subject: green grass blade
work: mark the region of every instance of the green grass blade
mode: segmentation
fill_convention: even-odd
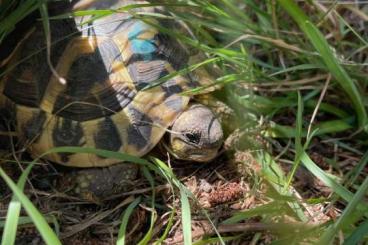
[[[58,235],[58,231],[57,226],[58,226],[57,221],[55,216],[49,214],[45,214],[47,215],[44,215],[45,220],[49,223],[50,223],[54,224],[56,232]],[[32,224],[32,219],[30,217],[26,216],[20,216],[18,219],[18,225],[27,225]],[[5,226],[6,220],[2,221],[0,221],[0,227],[2,230]]]
[[[155,188],[153,176],[150,173],[146,167],[142,167],[142,170],[143,174],[145,177],[149,182],[152,189],[151,206],[151,214],[150,227],[143,238],[138,244],[139,245],[145,245],[149,243],[152,237],[154,225],[157,217],[157,214],[155,210],[155,195],[154,186]]]
[[[157,245],[162,244],[165,239],[166,239],[168,234],[169,234],[170,230],[172,227],[174,223],[174,216],[176,213],[176,211],[175,206],[171,212],[170,216],[168,220],[168,222],[164,231],[162,235],[159,240],[155,241],[155,243],[153,244]]]
[[[299,71],[319,69],[323,68],[323,67],[317,64],[300,64],[302,65],[298,65],[286,68],[276,72],[269,75],[270,77],[285,73],[287,73],[295,71]]]
[[[188,197],[189,197],[193,198],[193,195],[186,188],[175,176],[171,169],[164,163],[160,160],[156,158],[153,158],[153,160],[164,171],[166,176],[179,188],[180,192],[181,209],[182,221],[184,244],[192,244],[191,237],[191,210],[189,201]]]
[[[164,172],[164,176],[167,177],[168,181],[172,182],[176,186],[179,188],[185,188],[182,185],[182,184],[176,177],[174,173],[170,167],[169,167],[163,162],[160,159],[156,158],[152,158],[152,161],[157,164],[160,169]]]
[[[368,220],[366,220],[366,221],[359,225],[358,228],[355,229],[351,235],[347,238],[343,244],[346,245],[354,245],[359,244],[359,242],[363,240],[366,235],[367,237],[368,233]]]
[[[356,166],[351,170],[349,179],[345,182],[345,185],[348,186],[352,185],[363,172],[364,174],[364,170],[367,166],[368,162],[368,151],[366,151]]]
[[[0,168],[0,175],[4,180],[9,187],[17,198],[21,203],[27,213],[31,218],[46,244],[53,245],[61,245],[60,241],[54,232],[50,227],[45,219],[42,215],[22,191],[9,177],[3,170],[4,169]]]
[[[63,147],[57,147],[53,148],[46,152],[40,155],[35,161],[36,161],[44,157],[49,154],[56,153],[86,153],[95,154],[102,157],[116,159],[128,162],[131,162],[139,164],[148,166],[152,165],[150,162],[144,159],[131,155],[119,152],[113,152],[111,151],[92,148],[86,147],[70,147],[67,146]]]
[[[346,118],[343,120],[335,120],[327,121],[316,124],[312,127],[312,131],[318,130],[314,135],[316,136],[328,134],[333,133],[343,132],[354,127],[350,124],[352,124],[352,118]],[[262,132],[263,135],[267,137],[282,138],[296,138],[297,133],[294,127],[287,126],[281,125],[275,123],[271,123],[267,129]],[[303,130],[302,132],[302,136],[305,137],[307,136],[307,131]]]
[[[138,197],[130,204],[124,212],[121,225],[120,226],[117,239],[116,245],[125,245],[126,231],[127,226],[129,219],[129,218],[134,210],[135,207],[140,203],[141,199],[141,197]]]
[[[3,245],[14,244],[16,236],[18,223],[21,206],[20,202],[13,198],[11,202],[9,204],[7,209],[7,213],[5,225],[3,232],[1,245],[2,244]]]
[[[218,58],[211,58],[213,59],[208,59],[202,62],[195,64],[189,66],[178,71],[173,72],[158,79],[145,86],[142,90],[142,91],[152,89],[150,88],[156,87],[162,84],[170,79],[179,75],[185,75],[196,70],[197,69],[205,65],[216,62],[220,59]]]
[[[353,199],[353,195],[350,191],[345,188],[335,180],[328,175],[313,162],[305,151],[302,155],[301,160],[306,168],[315,176],[322,181],[325,185],[329,187],[337,194],[347,202],[351,202]],[[360,203],[358,204],[357,205],[357,209],[362,212],[363,212],[366,217],[368,214],[368,205]]]
[[[15,240],[19,217],[21,208],[21,204],[15,195],[14,194],[10,203],[9,203],[7,215],[3,233],[2,240],[1,244],[3,245],[14,244]],[[17,185],[20,190],[23,191],[27,178],[34,164],[30,164],[22,173],[22,174],[19,179]]]
[[[264,215],[273,215],[280,214],[280,209],[282,208],[280,203],[276,201],[274,201],[267,204],[262,205],[254,208],[236,213],[231,217],[227,219],[222,222],[224,224],[232,224],[237,223],[241,221],[246,220],[252,217]]]
[[[285,188],[289,187],[291,183],[295,173],[300,163],[300,157],[303,151],[302,140],[303,120],[303,102],[302,97],[300,92],[298,90],[298,106],[296,124],[295,146],[296,151],[293,166],[291,171],[287,178],[287,182]]]
[[[299,204],[296,199],[293,199],[293,191],[289,188],[286,189],[285,186],[287,186],[287,180],[282,169],[280,167],[273,159],[270,154],[264,151],[258,151],[255,157],[258,162],[260,163],[262,171],[262,177],[266,179],[268,182],[280,196],[286,196],[292,198],[291,200],[287,202],[287,206],[286,208],[290,207],[290,208],[301,221],[306,222],[307,220],[302,208]]]
[[[324,111],[341,118],[341,119],[350,117],[349,116],[349,114],[343,110],[338,108],[337,107],[327,103],[322,103],[324,102],[320,103],[320,108],[319,106],[320,111]],[[317,105],[318,102],[314,100],[310,100],[306,101],[306,107],[312,108],[314,109]]]
[[[191,211],[188,197],[186,191],[182,188],[180,188],[180,197],[181,205],[182,219],[183,235],[184,239],[184,243],[185,245],[189,245],[192,244],[191,225]]]
[[[327,229],[323,235],[320,240],[320,244],[327,244],[332,243],[334,238],[340,230],[340,229],[347,228],[350,224],[351,217],[354,211],[364,198],[368,190],[368,176],[361,185],[356,193],[337,221],[333,223],[333,225],[328,229]],[[363,212],[361,216],[364,216]]]
[[[328,69],[344,90],[348,95],[353,104],[358,118],[359,126],[364,127],[367,122],[367,114],[363,102],[362,97],[358,90],[353,81],[345,70],[341,65],[333,53],[328,43],[322,34],[314,24],[310,22],[309,18],[303,12],[294,1],[290,0],[279,0],[280,5],[285,9],[298,24],[299,26],[308,38],[314,47],[319,53],[321,56],[321,58]]]
[[[0,44],[9,32],[10,33],[14,28],[16,24],[27,16],[34,11],[39,7],[39,0],[27,0],[29,1],[24,1],[23,4],[19,4],[19,5],[15,10],[8,14],[6,18],[2,19],[0,22]]]

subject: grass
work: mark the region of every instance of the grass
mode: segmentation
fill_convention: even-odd
[[[207,208],[203,207],[201,198],[207,194],[189,180],[194,177],[198,182],[201,175],[180,176],[170,167],[176,163],[157,158],[143,159],[108,151],[67,147],[52,149],[48,152],[88,152],[141,165],[144,185],[150,191],[132,194],[128,202],[110,214],[119,218],[119,223],[106,219],[113,229],[117,228],[116,239],[118,244],[125,244],[130,234],[129,221],[136,219],[134,215],[143,209],[149,218],[144,219],[146,225],[137,231],[137,243],[144,244],[152,242],[159,244],[170,239],[178,239],[182,235],[181,243],[190,244],[196,235],[196,244],[217,243],[224,244],[233,240],[256,244],[260,242],[276,244],[298,244],[302,242],[322,244],[364,244],[368,241],[367,222],[368,208],[366,196],[368,186],[367,169],[367,115],[366,111],[367,63],[367,3],[305,2],[286,0],[263,1],[247,0],[216,0],[210,1],[184,0],[165,5],[172,15],[154,15],[159,19],[174,19],[182,21],[191,31],[190,35],[157,25],[160,30],[180,40],[193,50],[198,50],[205,54],[202,59],[175,74],[181,74],[206,67],[216,75],[215,85],[221,87],[213,95],[232,108],[235,112],[237,132],[226,157],[219,159],[228,167],[208,168],[208,179],[214,179],[212,189],[235,180],[231,173],[234,169],[234,161],[239,168],[236,182],[250,186],[240,199],[230,202],[243,205],[248,204],[248,208],[231,209],[226,202]],[[47,244],[61,243],[59,234],[55,234],[46,217],[36,208],[41,204],[23,194],[24,185],[30,171],[30,167],[24,170],[16,185],[2,169],[0,174],[13,193],[4,226],[2,244],[13,244],[17,231],[21,226],[17,224],[21,205]],[[43,8],[44,26],[48,29],[47,15],[40,1],[25,0],[23,4],[15,6],[12,1],[4,1],[0,13],[0,44],[16,24],[36,8]],[[202,234],[195,223],[207,221],[208,229]],[[136,17],[152,24],[151,16],[137,12]],[[94,11],[98,18],[115,12],[110,10]],[[216,213],[216,208],[222,208],[229,213],[225,218]],[[159,186],[167,184],[168,195],[157,191]],[[169,79],[172,74],[155,82],[155,86]],[[78,11],[77,15],[91,14],[91,12]],[[190,92],[195,93],[203,91],[205,86]],[[254,226],[246,230],[245,225],[253,222]],[[118,10],[124,11],[135,6]],[[200,168],[199,173],[207,172]],[[69,223],[61,219],[62,224]]]
[[[58,238],[54,232],[48,224],[43,216],[32,203],[25,195],[22,191],[6,174],[1,168],[0,170],[0,174],[14,194],[15,200],[19,200],[25,210],[30,217],[40,233],[42,237],[47,244],[62,244]],[[17,218],[9,215],[7,219],[7,222],[5,226],[4,231],[2,238],[2,244],[11,244],[15,241],[14,237],[16,230],[16,224],[11,224],[9,219],[14,219],[15,223],[17,220]],[[8,211],[13,213],[15,216],[19,216],[19,208],[15,207],[16,210],[10,209]],[[24,175],[19,182],[23,182],[27,175]],[[24,171],[25,174],[30,171]]]

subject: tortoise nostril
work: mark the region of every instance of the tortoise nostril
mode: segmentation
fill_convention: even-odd
[[[200,142],[201,134],[200,132],[196,132],[194,133],[186,133],[185,136],[189,141],[191,143],[198,144]]]

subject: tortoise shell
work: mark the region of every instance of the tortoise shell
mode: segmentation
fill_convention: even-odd
[[[93,16],[75,17],[71,19],[50,20],[51,43],[49,60],[54,70],[54,73],[47,61],[47,51],[44,31],[41,24],[35,27],[17,48],[9,63],[12,68],[3,79],[3,93],[13,106],[15,113],[16,129],[27,148],[34,156],[38,156],[54,147],[65,146],[89,147],[122,152],[138,156],[144,155],[155,146],[175,119],[188,105],[190,98],[179,93],[199,85],[190,75],[174,76],[158,86],[148,89],[143,88],[160,78],[186,67],[189,59],[189,53],[181,44],[144,21],[134,18],[128,12],[118,11],[103,18],[97,18]],[[85,153],[52,153],[43,158],[65,165],[80,167],[105,166],[117,163],[116,159],[108,159]],[[73,9],[100,9],[119,8],[132,2],[129,1],[88,1],[77,1]],[[154,7],[147,7],[138,9],[145,12],[156,12]],[[57,77],[65,78],[65,84]]]

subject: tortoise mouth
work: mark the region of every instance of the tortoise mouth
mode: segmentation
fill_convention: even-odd
[[[221,143],[208,145],[209,146],[195,146],[179,138],[177,138],[173,141],[172,142],[171,149],[173,152],[175,157],[182,160],[187,160],[199,162],[206,162],[210,161],[215,158],[218,154],[218,151],[221,146]]]
[[[187,160],[190,160],[198,162],[207,162],[212,160],[217,156],[218,152],[218,150],[216,149],[200,149],[200,151],[191,151],[188,153],[186,155]]]

